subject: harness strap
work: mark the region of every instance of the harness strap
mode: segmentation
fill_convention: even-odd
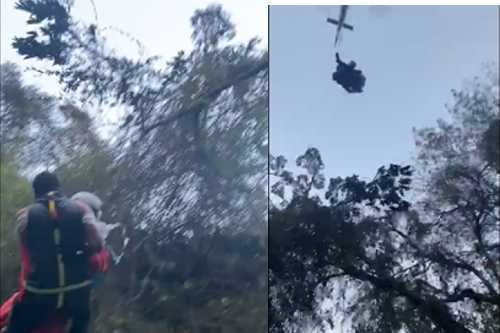
[[[27,285],[25,287],[26,290],[35,294],[51,295],[52,294],[63,294],[67,292],[77,290],[88,286],[92,284],[92,280],[86,280],[86,281],[76,284],[66,286],[57,288],[38,288]]]
[[[57,257],[58,273],[58,281],[59,287],[58,289],[64,288],[66,282],[65,275],[65,268],[63,259],[62,254],[58,251]],[[57,249],[60,245],[60,231],[57,226],[55,230],[54,228],[54,241],[56,245]],[[58,295],[57,308],[62,308],[64,303],[64,292],[59,292]]]
[[[57,293],[57,309],[62,308],[64,304],[64,290],[66,282],[64,261],[61,252],[60,253],[61,236],[58,224],[58,216],[56,208],[55,201],[53,197],[53,192],[48,194],[49,199],[48,204],[49,215],[56,225],[54,230],[53,237],[54,243],[56,247],[57,251],[58,281],[59,288],[52,289],[48,289],[49,291],[57,290],[54,292],[50,292],[48,294]],[[47,292],[41,292],[46,294]],[[39,291],[44,291],[43,290],[37,290]]]

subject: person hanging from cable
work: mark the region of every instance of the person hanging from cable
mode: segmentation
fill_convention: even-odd
[[[350,93],[361,93],[365,84],[366,79],[361,70],[355,69],[356,63],[353,61],[346,63],[341,60],[338,52],[335,54],[337,66],[336,71],[332,75],[332,79],[340,85],[347,91]]]

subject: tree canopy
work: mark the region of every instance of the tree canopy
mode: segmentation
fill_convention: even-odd
[[[286,188],[291,187],[292,199],[272,208],[270,215],[269,265],[270,269],[270,330],[277,332],[300,330],[308,326],[322,332],[341,325],[357,332],[494,332],[499,330],[497,319],[500,307],[499,270],[500,249],[499,228],[498,137],[499,101],[495,91],[499,79],[486,76],[475,80],[459,91],[453,91],[454,103],[448,107],[450,120],[438,120],[437,126],[415,130],[417,150],[416,163],[412,166],[392,165],[380,168],[371,182],[360,181],[358,176],[331,178],[325,192],[324,166],[318,149],[310,149],[296,161],[307,172],[296,176],[286,170],[286,160],[282,155],[271,161],[272,174],[279,179],[271,186],[275,196],[286,199]],[[324,199],[315,194],[323,190]]]

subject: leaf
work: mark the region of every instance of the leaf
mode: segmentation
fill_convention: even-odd
[[[282,199],[284,199],[285,187],[285,185],[283,181],[279,181],[272,185],[271,189],[271,193],[275,194],[276,195]]]

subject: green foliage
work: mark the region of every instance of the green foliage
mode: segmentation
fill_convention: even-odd
[[[10,63],[5,63],[0,65],[1,78],[0,91],[1,95],[0,116],[0,120],[2,124],[2,147],[4,151],[12,146],[18,146],[20,147],[29,145],[39,133],[36,127],[40,124],[49,123],[49,113],[53,106],[53,98],[42,93],[34,86],[25,84],[22,79],[20,70],[17,65]]]
[[[145,242],[134,251],[129,253],[119,265],[115,267],[101,291],[99,309],[95,323],[97,332],[107,332],[120,328],[125,332],[135,332],[139,327],[146,328],[156,324],[158,330],[160,324],[165,331],[196,331],[210,328],[216,331],[231,332],[236,330],[244,332],[262,332],[267,330],[266,321],[267,307],[263,306],[267,300],[267,259],[260,243],[260,237],[243,235],[229,237],[219,233],[211,235],[199,234],[189,239],[181,237],[162,244],[151,241]],[[121,320],[110,320],[110,318],[121,318]]]
[[[70,17],[70,5],[61,1],[45,0],[41,1],[23,1],[23,8],[37,21],[53,18],[42,22],[41,28],[23,38],[17,38],[14,47],[26,57],[52,61],[56,66],[46,72],[58,76],[67,93],[69,104],[48,106],[49,120],[38,126],[38,137],[51,137],[49,142],[32,144],[28,154],[22,154],[12,145],[16,158],[30,156],[29,167],[39,166],[44,157],[57,173],[67,194],[87,189],[102,196],[105,204],[104,221],[120,222],[121,228],[112,231],[109,240],[119,261],[108,275],[106,283],[98,290],[93,330],[97,332],[156,332],[203,331],[226,332],[267,332],[267,260],[265,244],[267,201],[265,189],[267,184],[267,53],[257,48],[258,41],[254,39],[245,44],[234,44],[235,27],[220,6],[211,6],[195,12],[192,18],[194,50],[188,54],[181,52],[169,62],[154,56],[143,61],[128,59],[109,49],[97,25],[86,26]],[[116,105],[127,111],[121,127],[114,132],[115,144],[103,142],[95,132],[101,125],[77,101],[98,105],[105,112],[112,112]],[[33,42],[33,36],[51,35],[44,43]]]
[[[2,282],[0,285],[0,300],[4,300],[18,287],[19,257],[15,230],[16,224],[16,212],[21,208],[29,204],[32,198],[30,185],[28,181],[18,173],[18,169],[15,163],[10,159],[2,154],[0,161],[0,252],[1,256],[0,265],[0,278]]]

